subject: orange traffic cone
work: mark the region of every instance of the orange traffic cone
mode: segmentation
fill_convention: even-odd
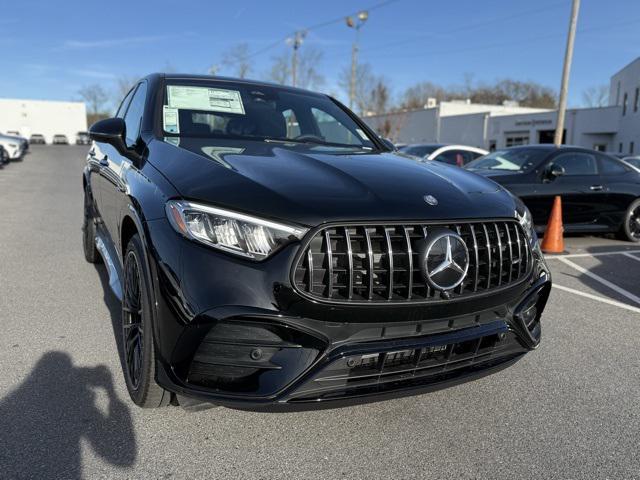
[[[560,196],[556,196],[554,200],[553,206],[541,246],[541,250],[545,253],[560,253],[564,252],[562,213],[562,205]]]

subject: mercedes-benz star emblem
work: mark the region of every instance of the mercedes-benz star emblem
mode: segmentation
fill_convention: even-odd
[[[432,206],[434,206],[438,205],[438,199],[431,195],[425,195],[423,198],[426,203]]]
[[[466,276],[469,266],[469,256],[466,244],[462,238],[457,234],[448,230],[434,231],[427,238],[426,246],[424,251],[423,264],[423,272],[426,280],[432,287],[442,292],[451,290],[460,285]]]

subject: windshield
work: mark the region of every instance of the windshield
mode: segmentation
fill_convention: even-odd
[[[277,143],[305,143],[335,147],[340,150],[373,150],[376,146],[359,125],[327,96],[271,86],[224,82],[193,81],[185,83],[171,83],[166,85],[161,123],[165,136],[258,140]]]
[[[468,164],[465,168],[469,170],[495,170],[518,171],[528,171],[538,165],[543,158],[547,156],[548,152],[543,149],[520,148],[514,149],[496,151],[473,161]]]
[[[409,145],[399,149],[399,151],[406,154],[420,157],[424,157],[429,154],[433,152],[441,146],[438,145]]]

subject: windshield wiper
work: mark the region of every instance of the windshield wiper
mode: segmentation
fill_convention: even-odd
[[[310,139],[293,139],[271,138],[264,138],[264,141],[268,143],[283,143],[304,144],[308,144],[326,146],[330,146],[343,148],[347,148],[355,150],[367,150],[367,148],[363,146],[326,142],[318,140]]]

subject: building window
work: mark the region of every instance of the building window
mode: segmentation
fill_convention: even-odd
[[[510,133],[506,133],[505,141],[505,145],[507,148],[510,147],[522,145],[526,145],[530,143],[529,132],[512,132]]]
[[[634,142],[632,141],[630,142],[629,151],[630,155],[633,155],[634,153]]]
[[[640,88],[636,87],[635,92],[634,100],[634,104],[633,111],[636,112],[638,111],[639,98],[640,92]]]
[[[619,144],[619,153],[622,153],[623,151],[623,144],[621,141]]]
[[[619,105],[620,103],[620,81],[618,81],[617,84],[616,94],[616,98],[615,105]]]
[[[622,104],[623,109],[622,114],[623,116],[626,115],[628,98],[628,94],[625,92],[623,96],[623,106]]]

